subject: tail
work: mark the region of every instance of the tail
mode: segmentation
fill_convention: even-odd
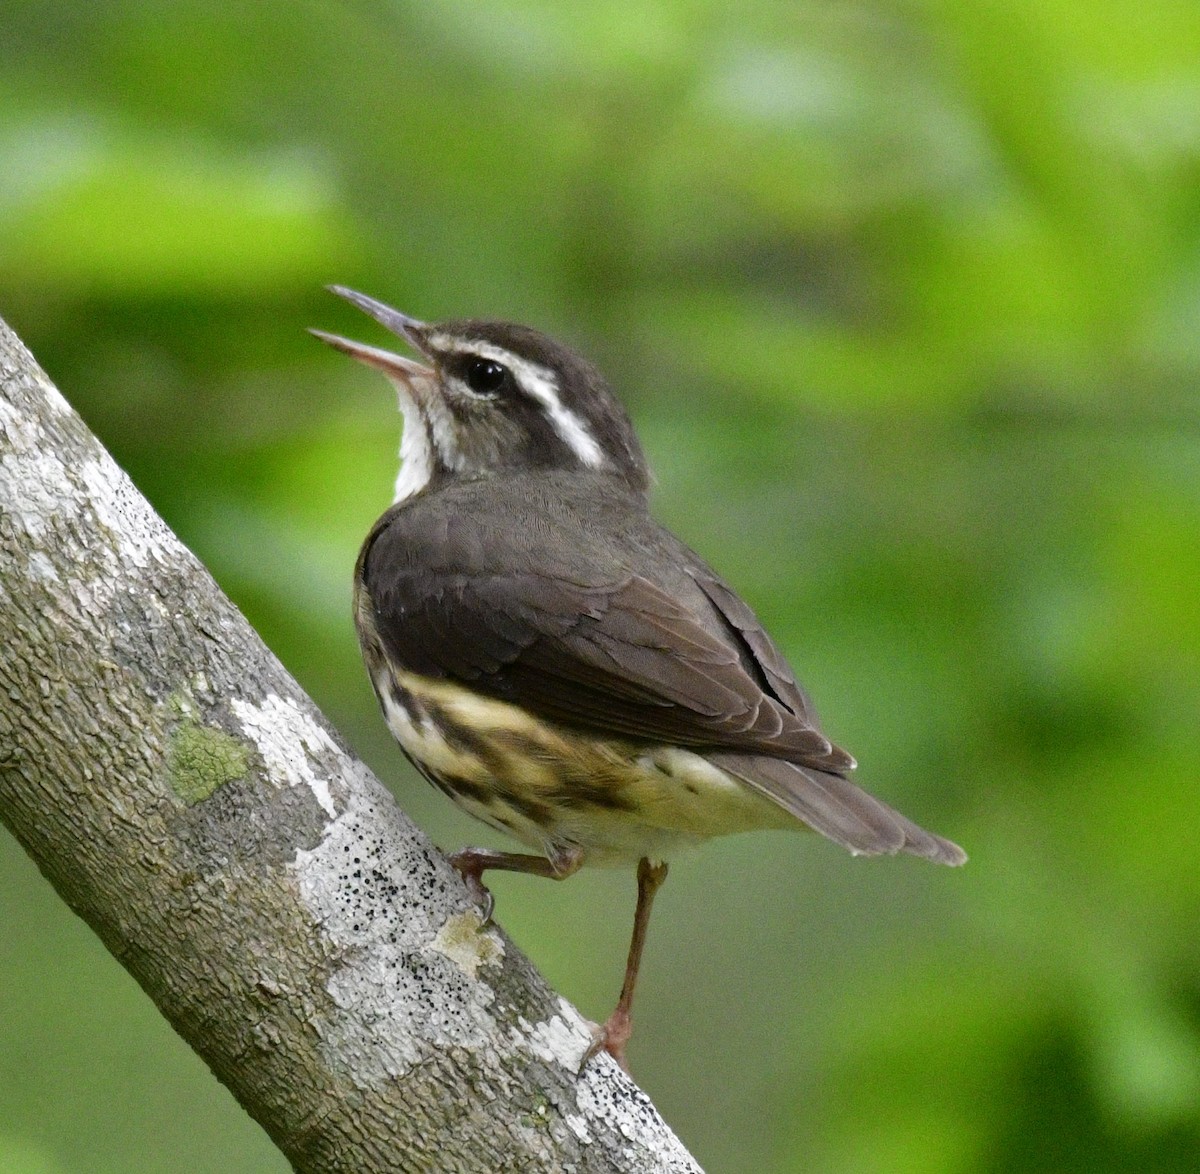
[[[903,851],[948,866],[962,865],[968,855],[955,843],[930,833],[844,777],[777,758],[731,754],[706,755],[713,764],[770,799],[816,831],[857,855],[893,855]]]

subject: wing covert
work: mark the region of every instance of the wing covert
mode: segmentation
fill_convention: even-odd
[[[413,672],[459,681],[490,696],[520,705],[544,718],[604,736],[760,753],[804,762],[830,770],[848,770],[854,762],[820,733],[787,665],[746,605],[688,550],[696,565],[685,568],[697,587],[691,599],[624,568],[603,564],[548,573],[531,569],[540,559],[497,570],[455,564],[454,527],[438,526],[438,561],[396,555],[395,544],[413,536],[383,527],[364,551],[376,629],[389,654]]]

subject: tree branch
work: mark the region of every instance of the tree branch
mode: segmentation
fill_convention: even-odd
[[[485,929],[459,878],[343,743],[204,570],[138,493],[6,326],[0,326],[0,816],[65,900],[89,925],[300,1171],[698,1171],[647,1099],[605,1056],[574,1075],[589,1038],[585,1023],[495,928]]]

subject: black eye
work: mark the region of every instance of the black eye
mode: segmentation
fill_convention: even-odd
[[[508,377],[508,369],[501,364],[491,360],[480,358],[472,358],[467,364],[465,371],[465,380],[469,388],[474,392],[481,395],[493,394],[499,391]]]

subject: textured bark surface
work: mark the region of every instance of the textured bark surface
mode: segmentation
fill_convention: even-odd
[[[301,1171],[694,1171],[698,1168],[646,1098],[606,1057],[573,1074],[589,1038],[584,1022],[494,927],[485,930],[458,877],[342,742],[201,566],[150,508],[4,324],[0,324],[0,815],[67,903],[90,925],[180,1032]]]

